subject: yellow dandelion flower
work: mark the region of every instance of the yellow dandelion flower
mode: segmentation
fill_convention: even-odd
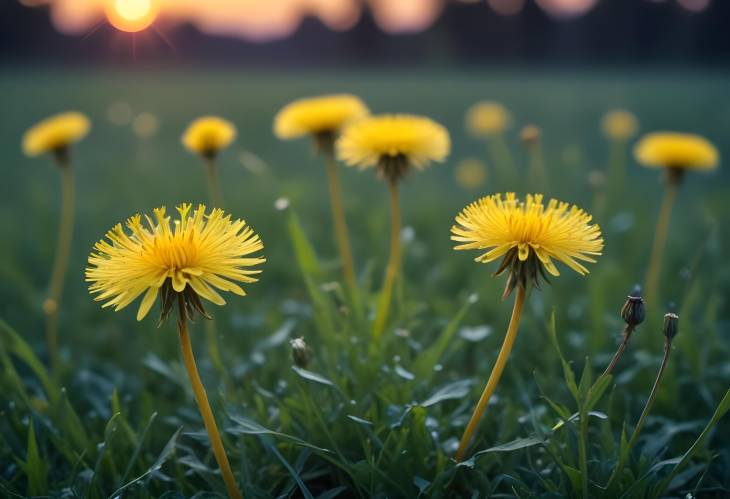
[[[637,144],[634,149],[634,154],[638,162],[646,166],[685,170],[712,170],[717,166],[719,158],[718,152],[714,145],[706,139],[698,135],[674,132],[655,132],[644,136]]]
[[[402,114],[385,114],[362,119],[346,127],[336,144],[337,157],[350,166],[358,166],[362,168],[377,166],[387,175],[401,176],[409,166],[421,169],[433,162],[443,162],[450,152],[450,140],[448,132],[443,126],[426,117]]]
[[[456,217],[456,224],[451,228],[452,240],[458,242],[457,250],[475,249],[487,251],[476,258],[476,262],[487,263],[503,257],[498,273],[509,269],[511,273],[508,292],[517,285],[526,287],[530,280],[536,284],[539,270],[544,269],[554,277],[560,274],[553,260],[560,261],[583,276],[588,270],[581,262],[595,262],[593,256],[600,255],[603,247],[600,226],[591,223],[592,217],[576,206],[553,199],[544,206],[542,194],[528,195],[524,201],[519,200],[513,192],[505,195],[499,194],[484,197],[470,204]]]
[[[486,183],[487,173],[484,163],[478,159],[474,158],[468,158],[459,162],[455,169],[455,177],[458,185],[465,189],[472,190],[480,188]]]
[[[473,135],[477,137],[487,137],[503,133],[509,126],[512,119],[508,110],[501,103],[490,101],[482,101],[475,104],[468,109],[466,116],[466,129]]]
[[[634,114],[629,111],[622,109],[616,109],[608,112],[603,116],[601,123],[601,127],[605,136],[611,140],[625,142],[635,135],[638,129],[638,121]]]
[[[488,263],[502,257],[496,276],[509,269],[509,276],[504,296],[508,295],[516,286],[517,292],[509,325],[501,348],[480,398],[461,439],[455,455],[457,462],[463,458],[481,417],[487,408],[489,400],[497,386],[516,338],[523,307],[528,289],[531,284],[538,284],[538,276],[546,271],[555,276],[560,275],[552,259],[559,260],[583,276],[589,271],[581,262],[595,262],[594,256],[600,255],[603,248],[603,241],[599,226],[591,223],[591,216],[575,206],[552,199],[544,206],[542,194],[527,195],[525,202],[520,200],[513,193],[489,195],[467,206],[456,218],[456,223],[451,230],[451,239],[459,243],[454,249],[460,250],[471,249],[487,251],[474,259],[478,262]]]
[[[205,205],[200,205],[191,213],[191,204],[182,204],[176,208],[180,216],[172,225],[164,207],[154,209],[154,219],[145,215],[146,226],[138,213],[125,222],[129,235],[119,223],[106,234],[106,240],[98,241],[89,257],[86,278],[91,293],[96,295],[95,300],[104,302],[103,307],[114,306],[118,312],[144,293],[137,315],[138,321],[145,317],[162,291],[162,318],[169,313],[176,294],[182,294],[191,313],[194,309],[205,315],[199,296],[220,306],[226,303],[216,290],[227,291],[243,296],[246,292],[234,282],[251,283],[258,281],[254,276],[262,271],[249,268],[266,261],[261,256],[250,256],[264,248],[261,240],[243,220],[233,220],[220,209],[214,209],[207,215]]]
[[[185,131],[182,136],[182,142],[185,147],[192,152],[207,157],[213,157],[220,151],[228,147],[235,140],[237,133],[235,126],[230,122],[222,118],[215,116],[205,116],[197,119],[192,122]]]
[[[337,94],[299,99],[288,104],[278,112],[274,120],[274,134],[281,139],[290,139],[297,138],[307,135],[333,135],[349,122],[363,117],[369,114],[368,108],[360,98],[349,94]]]
[[[83,113],[73,111],[59,114],[48,118],[38,123],[25,132],[22,141],[22,151],[28,156],[37,156],[50,152],[57,152],[83,139],[89,132],[91,125],[90,121]]]

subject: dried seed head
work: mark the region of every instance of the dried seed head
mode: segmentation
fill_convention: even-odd
[[[541,135],[541,129],[534,125],[527,125],[523,127],[520,133],[520,137],[523,142],[527,146],[532,146],[538,143],[540,139]]]
[[[290,344],[292,351],[292,359],[295,365],[303,369],[307,368],[312,356],[312,351],[302,337],[290,339]]]
[[[672,341],[678,332],[678,324],[679,316],[676,314],[672,312],[665,314],[664,318],[663,329],[663,333],[668,341]]]
[[[645,310],[644,301],[641,295],[641,289],[637,286],[627,298],[621,310],[621,315],[623,319],[628,326],[634,327],[642,323],[645,319]]]

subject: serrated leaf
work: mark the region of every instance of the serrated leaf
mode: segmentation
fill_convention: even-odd
[[[578,388],[575,380],[575,376],[569,363],[565,359],[561,350],[557,336],[556,329],[555,312],[553,309],[548,326],[549,335],[554,346],[557,352],[563,369],[564,379],[567,386],[576,401],[579,400]]]

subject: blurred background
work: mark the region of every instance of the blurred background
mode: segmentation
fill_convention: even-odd
[[[73,149],[78,189],[78,214],[61,331],[102,351],[116,352],[135,313],[113,314],[100,310],[87,294],[82,272],[90,248],[113,224],[160,205],[207,201],[204,167],[197,158],[182,149],[179,138],[188,122],[203,114],[220,114],[238,126],[238,140],[219,160],[226,208],[251,223],[266,243],[269,265],[248,298],[223,311],[242,343],[250,342],[308,299],[292,256],[285,220],[273,207],[279,197],[290,199],[333,279],[337,253],[329,227],[329,210],[324,171],[308,140],[282,143],[271,132],[274,113],[294,98],[334,92],[350,92],[361,96],[375,112],[405,111],[427,115],[447,126],[454,146],[447,163],[410,176],[404,184],[405,274],[420,279],[413,294],[447,316],[474,289],[497,297],[501,282],[489,278],[489,269],[475,269],[469,255],[454,254],[448,232],[457,211],[478,196],[503,189],[492,174],[487,144],[465,132],[464,115],[469,106],[483,98],[503,103],[513,116],[505,137],[519,171],[526,172],[528,159],[519,131],[528,123],[540,127],[543,154],[551,180],[547,194],[594,209],[604,181],[612,146],[601,131],[600,120],[612,108],[626,108],[637,116],[640,133],[666,128],[703,134],[719,146],[721,157],[728,157],[730,39],[727,35],[730,2],[723,0],[85,0],[1,0],[0,5],[0,149],[3,179],[0,183],[0,223],[5,238],[0,248],[0,315],[34,338],[42,350],[40,310],[55,244],[59,199],[58,175],[48,158],[32,159],[22,157],[19,142],[27,127],[53,113],[73,109],[87,113],[94,123],[90,136]],[[626,149],[628,176],[624,205],[593,213],[606,234],[606,252],[597,271],[602,295],[589,299],[582,293],[589,282],[569,271],[532,302],[537,308],[554,306],[565,289],[578,349],[585,347],[585,317],[591,312],[592,349],[611,345],[617,311],[633,283],[642,281],[662,189],[659,172],[638,167],[629,154],[632,141]],[[709,246],[708,281],[722,287],[730,281],[730,267],[719,263],[724,245],[716,225],[727,216],[725,170],[686,179],[674,218],[666,264],[668,296],[682,298],[694,256]],[[376,287],[387,255],[388,211],[384,187],[371,174],[343,171],[345,199],[358,268]],[[499,322],[504,306],[484,304],[473,321]],[[175,355],[175,342],[153,334],[147,340]],[[91,336],[75,324],[102,324],[111,330]],[[725,301],[718,301],[719,315],[727,318]],[[117,359],[136,366],[136,357]],[[154,320],[140,326],[154,331]]]

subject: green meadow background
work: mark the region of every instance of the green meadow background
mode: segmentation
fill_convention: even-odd
[[[206,202],[205,172],[200,160],[181,148],[180,135],[189,121],[202,114],[220,114],[238,127],[237,142],[219,160],[226,210],[248,222],[263,238],[267,260],[259,283],[247,287],[248,297],[231,296],[226,308],[208,307],[216,320],[224,363],[235,385],[222,386],[209,361],[201,326],[194,325],[196,354],[212,401],[260,422],[270,411],[253,393],[282,393],[294,383],[287,337],[304,336],[319,356],[321,341],[287,227],[289,213],[274,209],[276,199],[287,198],[319,256],[324,284],[339,279],[324,170],[308,141],[281,142],[271,134],[273,115],[292,98],[334,92],[350,92],[361,96],[374,112],[407,112],[428,115],[449,128],[453,149],[446,163],[409,175],[403,184],[404,282],[397,320],[408,336],[395,350],[417,357],[475,292],[479,299],[470,306],[429,384],[421,384],[397,373],[410,367],[402,353],[383,359],[383,369],[395,370],[391,380],[414,387],[398,404],[424,400],[444,384],[465,378],[473,381],[463,398],[429,410],[441,442],[448,447],[458,437],[501,343],[512,302],[499,300],[504,280],[490,277],[496,266],[472,263],[475,253],[453,252],[448,232],[458,211],[477,197],[504,190],[494,179],[485,144],[465,134],[464,111],[478,99],[503,102],[516,120],[506,136],[522,175],[528,162],[518,137],[521,126],[532,122],[541,128],[550,189],[545,193],[592,211],[596,194],[588,179],[592,171],[606,171],[610,148],[598,125],[604,112],[620,106],[637,115],[641,132],[666,129],[700,133],[717,145],[722,159],[719,172],[687,175],[674,210],[662,275],[662,303],[675,302],[681,321],[671,366],[644,436],[661,459],[678,456],[693,441],[728,388],[730,376],[727,293],[730,289],[728,171],[730,124],[730,74],[710,71],[425,71],[412,70],[330,71],[306,73],[204,70],[187,71],[5,70],[0,71],[0,160],[2,175],[0,182],[0,314],[45,361],[41,306],[55,246],[60,191],[58,174],[48,158],[23,158],[19,144],[24,129],[50,114],[72,109],[87,113],[94,123],[90,135],[72,151],[77,181],[77,219],[61,314],[60,336],[65,368],[60,382],[93,442],[100,443],[112,411],[109,400],[116,389],[130,426],[138,435],[153,411],[159,413],[156,426],[133,469],[142,474],[181,424],[187,432],[202,429],[182,374],[173,322],[157,328],[154,317],[137,324],[134,305],[119,313],[101,309],[87,293],[82,274],[90,248],[110,227],[135,213],[185,201]],[[633,284],[643,281],[662,189],[659,171],[641,168],[629,157],[625,188],[595,219],[604,230],[605,252],[586,278],[560,266],[561,276],[530,296],[517,344],[497,392],[498,404],[507,399],[511,408],[484,418],[475,450],[529,434],[530,418],[552,420],[540,391],[567,400],[559,360],[548,338],[546,322],[555,309],[561,346],[578,371],[587,357],[598,372],[613,354],[622,325],[618,312]],[[365,287],[379,287],[388,249],[388,206],[386,188],[372,173],[343,168],[341,179],[356,262]],[[650,388],[662,352],[661,309],[652,309],[618,368],[613,396],[619,420],[634,425]],[[248,494],[300,496],[297,483],[255,436],[243,436],[251,462],[232,458],[236,472],[251,479]],[[730,421],[724,419],[715,430],[698,469],[674,490],[705,486],[719,498],[730,489]],[[148,475],[147,494],[180,489],[185,496],[207,485],[220,492],[220,479],[190,465],[182,471],[162,468],[175,482]],[[112,125],[105,116],[112,102],[127,102],[135,113],[152,112],[160,121],[159,133],[147,139],[139,139],[129,126]],[[22,461],[27,435],[2,432],[3,490],[24,490],[23,478],[8,482],[15,455]],[[487,161],[487,184],[473,192],[458,185],[454,175],[457,162],[470,156]],[[490,458],[485,470],[535,484],[523,476],[530,457],[516,450],[516,456]],[[302,476],[320,492],[342,486],[342,496],[350,496],[354,478]],[[62,465],[49,442],[41,452],[52,464],[49,483],[62,483],[52,469],[69,477],[85,468]],[[91,496],[111,495],[122,479],[106,468]],[[406,484],[391,497],[417,495],[414,479],[420,473],[401,478]],[[31,372],[20,361],[16,367],[33,392],[41,392]],[[3,431],[28,414],[13,405]],[[9,376],[4,377],[2,398],[15,401]],[[512,494],[508,480],[495,484],[495,491]],[[44,422],[45,434],[53,436],[54,421]],[[199,449],[195,454],[210,465],[211,457]],[[184,433],[188,443],[198,437]]]

